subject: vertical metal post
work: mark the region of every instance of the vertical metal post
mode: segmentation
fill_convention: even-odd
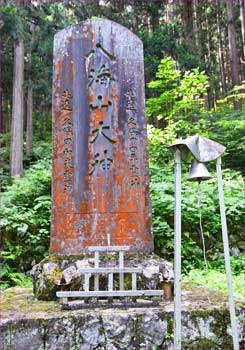
[[[94,279],[94,290],[97,291],[99,290],[99,275],[97,274],[95,274]],[[99,251],[95,251],[94,256],[95,260],[94,267],[97,268],[99,267],[99,259],[100,259],[99,255]]]
[[[108,291],[111,292],[113,291],[113,273],[109,273],[108,278]],[[113,297],[108,297],[108,303],[113,303]]]
[[[234,301],[232,285],[232,281],[230,263],[229,246],[228,239],[227,226],[225,209],[224,196],[222,180],[221,162],[221,158],[218,158],[216,162],[216,166],[218,185],[219,196],[220,210],[222,230],[222,234],[224,250],[225,261],[226,273],[227,284],[229,297],[229,303],[231,323],[233,343],[233,350],[239,350],[239,344],[237,326]]]
[[[124,251],[119,251],[119,268],[124,268]],[[119,288],[120,290],[124,290],[124,273],[119,273]]]
[[[89,290],[90,275],[89,273],[85,273],[85,280],[84,287],[84,291],[88,292]]]
[[[175,170],[175,200],[174,223],[174,283],[174,350],[181,350],[181,154],[179,149],[176,149],[174,154]]]
[[[132,273],[132,289],[133,291],[137,290],[137,277],[136,273]]]

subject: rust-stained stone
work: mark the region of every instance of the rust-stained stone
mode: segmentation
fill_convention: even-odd
[[[149,189],[144,91],[143,50],[141,41],[129,30],[111,21],[103,19],[94,19],[67,28],[57,33],[54,42],[53,112],[53,174],[52,199],[51,254],[79,254],[85,252],[89,245],[108,245],[108,235],[110,235],[110,245],[130,245],[131,251],[150,252],[154,249],[151,231],[151,211],[149,199]]]

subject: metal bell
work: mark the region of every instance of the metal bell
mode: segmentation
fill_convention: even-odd
[[[192,162],[190,172],[188,178],[189,181],[198,181],[198,182],[211,179],[212,177],[208,171],[204,163],[200,162],[198,162],[195,158]]]

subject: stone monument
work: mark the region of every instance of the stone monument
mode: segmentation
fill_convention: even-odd
[[[116,23],[105,19],[90,19],[83,23],[69,27],[57,33],[54,40],[53,112],[53,152],[51,254],[62,255],[80,254],[86,252],[89,246],[108,245],[117,245],[129,246],[131,252],[153,252],[153,243],[151,229],[151,208],[149,198],[149,189],[145,108],[143,56],[143,46],[139,38],[127,29]]]
[[[153,255],[153,242],[151,230],[151,208],[149,196],[149,188],[145,110],[143,55],[142,43],[139,38],[121,25],[105,19],[90,19],[83,23],[66,28],[55,35],[54,46],[53,105],[53,163],[52,186],[52,214],[50,255],[33,268],[34,294],[40,299],[55,299],[57,290],[83,290],[85,270],[94,268],[94,261],[90,251],[95,247],[106,249],[125,249],[125,268],[132,269],[139,268],[142,273],[137,288],[158,290],[163,281],[173,280],[172,264]],[[117,260],[101,258],[100,267],[105,269],[117,267]],[[131,284],[121,280],[120,285],[126,288]]]

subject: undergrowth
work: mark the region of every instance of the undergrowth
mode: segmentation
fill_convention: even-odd
[[[183,281],[191,281],[198,284],[208,287],[208,288],[218,290],[227,294],[228,293],[227,289],[226,274],[210,268],[207,275],[205,270],[196,269],[192,269],[187,275],[183,276]],[[243,299],[244,301],[244,272],[240,272],[239,274],[233,274],[232,278],[234,295]]]

